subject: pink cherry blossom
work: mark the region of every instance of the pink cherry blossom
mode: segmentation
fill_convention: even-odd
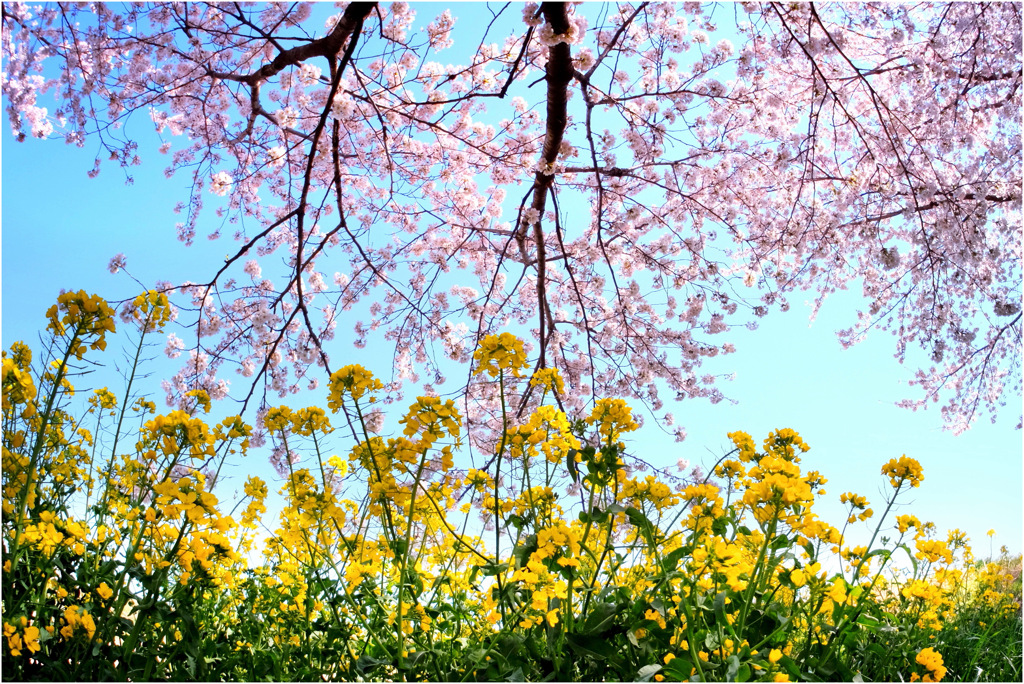
[[[727,333],[809,296],[817,309],[839,289],[859,289],[864,304],[838,336],[845,346],[886,329],[913,385],[909,409],[939,402],[948,426],[960,430],[1019,395],[1021,383],[1021,34],[1019,6],[1012,3],[886,4],[742,4],[723,14],[696,3],[535,4],[499,9],[485,23],[467,19],[477,7],[457,6],[430,17],[427,5],[352,3],[333,16],[313,5],[155,4],[41,5],[7,3],[3,20],[3,89],[14,134],[98,146],[94,176],[104,163],[131,166],[154,150],[141,149],[124,123],[138,113],[160,134],[168,173],[188,180],[176,234],[186,246],[231,224],[236,244],[221,268],[175,286],[173,295],[195,312],[179,370],[166,386],[171,403],[196,386],[224,395],[231,373],[244,377],[243,402],[270,392],[285,397],[338,367],[349,344],[395,351],[386,401],[396,400],[409,382],[440,383],[444,358],[466,363],[483,335],[510,329],[529,338],[532,363],[559,368],[566,382],[565,410],[578,413],[596,396],[633,397],[655,411],[670,399],[724,399],[702,360],[737,351]],[[498,412],[493,386],[462,375],[473,425],[483,425]],[[515,397],[525,409],[535,396]]]
[[[126,267],[126,258],[124,253],[119,253],[111,259],[108,265],[108,269],[110,273],[115,274]]]

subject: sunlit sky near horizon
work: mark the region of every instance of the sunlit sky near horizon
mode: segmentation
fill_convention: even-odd
[[[943,538],[947,529],[960,528],[971,538],[978,558],[989,555],[988,529],[996,529],[994,549],[1006,544],[1012,554],[1021,553],[1024,485],[1019,396],[1014,392],[995,425],[984,416],[958,437],[943,429],[938,405],[918,413],[894,407],[896,400],[919,397],[917,388],[906,386],[915,369],[894,360],[895,338],[879,331],[851,350],[842,350],[833,332],[854,322],[859,292],[836,295],[809,327],[809,309],[796,304],[814,295],[792,295],[793,308],[785,315],[774,312],[761,321],[760,330],[722,333],[737,346],[737,353],[707,360],[703,368],[715,375],[735,374],[735,379],[719,386],[730,400],[713,405],[702,399],[665,404],[689,435],[681,444],[649,423],[629,443],[630,450],[657,466],[670,468],[680,459],[708,466],[730,448],[726,432],[744,429],[759,443],[773,429],[792,426],[812,448],[801,463],[805,470],[818,470],[828,478],[827,493],[814,507],[820,517],[839,526],[845,516],[838,497],[849,490],[867,496],[878,516],[890,487],[879,471],[887,460],[905,454],[923,463],[925,479],[897,511],[935,522]],[[169,179],[163,173],[168,159],[143,142],[143,165],[130,170],[136,183],[126,186],[123,172],[111,164],[95,179],[86,178],[98,147],[92,140],[81,150],[56,141],[15,142],[6,124],[2,136],[2,307],[0,313],[3,348],[20,339],[35,347],[45,312],[62,289],[87,289],[113,300],[134,296],[141,288],[125,274],[110,275],[106,265],[115,254],[125,253],[128,271],[148,288],[157,280],[207,280],[236,245],[229,236],[212,243],[202,237],[221,223],[210,207],[202,217],[196,245],[188,249],[175,238],[173,205],[187,197],[188,179],[184,173]],[[391,354],[351,348],[348,328],[342,323],[331,349],[336,359],[360,363],[381,375],[391,374]],[[267,461],[269,450],[256,450],[226,487],[239,490],[246,474],[258,474],[273,482],[276,477]],[[156,360],[148,388],[159,408],[164,403],[158,379],[174,371],[174,363]],[[130,134],[152,138],[150,122],[142,113],[130,123]],[[847,532],[866,543],[876,518]],[[104,359],[113,364],[126,340],[119,337]],[[233,376],[232,389],[243,391],[245,378]],[[389,415],[385,435],[397,426],[397,416]],[[349,445],[340,438],[336,447],[343,454]]]

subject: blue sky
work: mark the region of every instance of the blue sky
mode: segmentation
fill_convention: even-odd
[[[667,466],[682,458],[711,465],[729,446],[725,433],[742,428],[760,442],[771,429],[795,428],[812,447],[802,465],[819,470],[829,479],[828,494],[815,507],[821,517],[836,522],[843,517],[838,495],[849,490],[866,495],[879,513],[886,484],[879,472],[883,462],[906,453],[923,463],[926,479],[901,510],[935,522],[940,531],[959,526],[973,539],[978,556],[988,553],[987,529],[997,529],[996,548],[1003,543],[1013,552],[1021,551],[1022,469],[1021,437],[1011,409],[994,425],[982,421],[958,437],[942,429],[938,410],[912,412],[894,407],[894,401],[914,394],[904,382],[913,371],[894,360],[895,339],[882,333],[849,350],[842,351],[832,331],[849,324],[857,293],[845,293],[830,300],[812,326],[808,326],[809,309],[795,305],[789,313],[766,316],[759,330],[730,332],[738,353],[708,360],[709,372],[737,374],[721,388],[738,403],[691,401],[668,407],[689,433],[681,445],[648,424],[630,446],[650,462]],[[130,272],[148,286],[158,279],[197,280],[211,272],[231,243],[199,241],[190,249],[175,240],[173,207],[181,195],[184,181],[164,178],[161,156],[150,149],[142,166],[133,169],[135,184],[128,186],[120,169],[106,167],[96,180],[85,175],[92,166],[92,150],[69,147],[54,141],[14,142],[5,129],[2,150],[2,335],[4,349],[17,339],[35,343],[46,310],[62,289],[84,288],[114,300],[135,294],[140,288],[123,274],[111,275],[106,266],[115,253],[125,252]],[[390,356],[375,359],[370,351],[351,350],[357,360],[381,374],[389,368]],[[162,403],[158,380],[172,366],[157,360],[148,390]],[[263,454],[254,454],[246,467],[271,473]],[[869,536],[867,529],[854,529],[853,535]],[[107,353],[106,363],[113,363],[118,355]]]
[[[924,466],[925,480],[899,510],[935,522],[941,533],[958,526],[973,540],[978,557],[988,554],[987,529],[996,529],[995,548],[1005,544],[1013,554],[1022,549],[1022,434],[1015,428],[1021,409],[1016,397],[996,425],[980,422],[959,437],[943,430],[938,407],[916,413],[894,407],[897,400],[918,395],[904,383],[915,370],[894,360],[895,339],[882,332],[850,350],[842,351],[833,332],[852,323],[858,293],[842,293],[828,302],[812,326],[808,326],[809,309],[802,306],[762,319],[760,330],[728,333],[738,353],[706,361],[707,373],[737,375],[720,387],[733,401],[712,405],[700,400],[665,406],[689,432],[681,445],[649,424],[629,446],[653,464],[668,466],[681,458],[710,465],[729,448],[726,432],[744,429],[759,443],[771,429],[790,427],[798,431],[813,449],[804,457],[803,468],[820,470],[828,479],[828,494],[815,506],[819,516],[837,525],[845,517],[838,496],[848,490],[865,495],[879,514],[888,485],[879,473],[883,462],[906,453]],[[83,150],[52,141],[15,142],[5,126],[2,139],[2,337],[4,349],[18,339],[35,345],[45,311],[62,288],[91,290],[112,300],[135,295],[140,288],[123,274],[110,275],[106,265],[117,252],[126,254],[130,272],[149,287],[157,279],[175,281],[207,279],[234,245],[229,238],[210,243],[203,236],[218,225],[209,193],[195,247],[187,248],[176,240],[174,226],[181,218],[171,210],[187,193],[186,176],[167,179],[163,173],[167,160],[143,142],[143,165],[131,170],[136,182],[126,186],[124,172],[109,164],[95,180],[87,177],[97,148],[91,140]],[[391,355],[342,347],[349,362],[360,362],[381,375],[390,371]],[[160,379],[174,371],[172,363],[156,360],[147,390],[161,406]],[[255,453],[242,470],[273,477],[264,453]],[[129,132],[151,139],[148,119],[140,115]],[[862,524],[849,533],[865,543],[871,532]],[[119,357],[114,344],[104,360],[111,364]],[[232,386],[244,390],[240,375]]]

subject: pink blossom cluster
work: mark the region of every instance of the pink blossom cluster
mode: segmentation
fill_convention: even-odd
[[[15,135],[98,141],[105,159],[127,166],[140,161],[136,143],[108,133],[142,110],[165,141],[169,175],[185,174],[192,186],[176,231],[184,243],[234,224],[237,248],[221,270],[177,286],[177,295],[195,316],[187,339],[168,341],[168,355],[188,357],[167,387],[169,401],[198,386],[223,396],[230,371],[283,397],[309,386],[343,356],[346,345],[386,345],[395,352],[389,401],[408,383],[443,384],[446,359],[466,364],[483,335],[516,328],[532,339],[531,358],[563,372],[567,411],[580,410],[596,396],[634,397],[660,413],[668,400],[725,398],[703,360],[736,351],[727,333],[789,306],[793,294],[806,289],[818,308],[831,293],[855,286],[865,304],[839,338],[845,346],[880,328],[893,333],[897,355],[914,368],[912,408],[941,400],[948,424],[959,430],[1020,391],[1021,279],[1021,28],[1015,4],[742,4],[736,33],[726,40],[701,3],[618,4],[614,9],[533,4],[501,11],[491,23],[459,20],[460,6],[419,22],[416,5],[348,6],[325,22],[309,4],[213,5],[190,3],[76,6],[5,4],[3,87]],[[498,414],[494,388],[466,374],[468,414],[482,425]],[[443,48],[460,54],[458,65],[438,61]]]

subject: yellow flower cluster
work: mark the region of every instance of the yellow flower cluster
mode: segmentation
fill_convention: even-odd
[[[23,542],[28,544],[39,550],[45,558],[52,556],[59,547],[66,546],[80,555],[86,550],[80,541],[85,538],[87,531],[81,524],[72,520],[64,521],[58,520],[52,511],[40,511],[37,522],[26,523],[23,534]]]
[[[148,290],[135,298],[129,310],[129,315],[143,326],[144,330],[148,332],[163,329],[167,322],[174,319],[175,312],[166,294],[155,290]]]
[[[330,433],[332,428],[324,410],[318,407],[307,407],[293,411],[289,406],[283,405],[277,407],[269,408],[264,417],[264,424],[269,433],[273,434],[284,431],[290,431],[301,436],[312,436],[314,432]]]
[[[292,415],[292,428],[295,434],[303,436],[311,436],[315,433],[320,433],[329,434],[332,430],[330,421],[323,409],[319,407],[312,406],[302,408],[295,411]]]
[[[30,370],[33,356],[31,349],[28,345],[21,341],[17,341],[11,344],[10,352],[5,351],[1,354],[5,358],[9,356],[18,368],[27,372]]]
[[[685,522],[686,527],[696,532],[710,530],[715,520],[724,515],[724,502],[719,493],[719,488],[711,484],[694,484],[685,488],[681,494],[681,499],[689,504],[689,513]]]
[[[916,557],[921,560],[926,560],[930,562],[935,562],[942,561],[948,564],[952,562],[952,552],[945,541],[925,539],[916,539],[915,545],[917,550]]]
[[[36,412],[32,403],[38,393],[31,375],[32,353],[30,347],[19,341],[12,344],[10,354],[6,351],[2,351],[2,407],[5,414],[15,406],[25,404],[26,407],[22,413],[22,418],[29,418]]]
[[[268,433],[273,434],[282,431],[291,427],[292,419],[292,411],[290,407],[283,405],[278,407],[270,408],[265,415],[263,421]]]
[[[549,463],[560,463],[568,454],[570,450],[580,448],[580,441],[572,434],[567,416],[563,412],[552,406],[541,405],[530,416],[522,432],[528,445],[527,452],[531,455],[539,448]]]
[[[264,501],[268,493],[268,488],[265,481],[256,476],[249,476],[243,487],[244,495],[250,498],[250,502],[247,506],[242,515],[242,526],[247,527],[252,526],[266,510]]]
[[[808,582],[818,580],[817,574],[820,570],[820,563],[815,563],[799,568],[795,568],[790,571],[789,578],[793,585],[798,588],[805,586]]]
[[[90,398],[90,404],[101,409],[112,409],[116,408],[118,402],[116,396],[108,389],[106,387],[94,390],[94,396]]]
[[[103,351],[106,347],[106,332],[115,332],[114,312],[105,300],[95,295],[88,295],[83,289],[78,292],[67,292],[60,295],[56,304],[48,310],[47,317],[50,321],[47,328],[59,337],[71,332],[71,341],[68,353],[81,360],[85,351],[84,343],[89,342],[89,348]]]
[[[61,628],[60,633],[67,639],[71,639],[84,632],[87,640],[91,641],[96,631],[96,626],[93,618],[90,613],[80,606],[71,606],[64,610],[63,621],[65,626]]]
[[[346,396],[356,402],[368,393],[379,391],[383,389],[381,381],[375,378],[372,373],[360,365],[354,364],[342,367],[330,376],[328,404],[329,408],[336,412],[341,409],[344,404]],[[371,402],[375,401],[375,396],[371,394],[369,398]]]
[[[882,467],[882,474],[890,478],[890,483],[894,489],[898,489],[902,486],[904,482],[909,482],[914,487],[918,487],[923,480],[923,471],[919,462],[904,455],[897,459],[892,459]]]
[[[30,654],[40,651],[40,631],[38,627],[28,625],[27,617],[23,616],[18,620],[18,624],[13,624],[5,621],[3,627],[3,635],[7,638],[10,654],[15,657],[20,656],[23,650],[28,650]]]
[[[530,380],[532,386],[540,387],[544,392],[552,391],[559,395],[563,395],[565,391],[564,382],[558,369],[554,368],[542,368],[535,372]]]
[[[746,469],[742,462],[734,459],[726,459],[715,467],[714,472],[716,477],[732,481],[741,478],[747,474]]]
[[[616,442],[621,434],[638,429],[639,425],[633,420],[631,408],[623,399],[602,398],[597,400],[591,414],[585,419],[588,424],[597,424],[598,430],[603,442],[610,445]]]
[[[630,478],[623,484],[622,495],[627,498],[632,499],[635,505],[641,502],[649,501],[659,511],[678,504],[681,499],[665,484],[652,475],[648,475],[643,482]]]
[[[168,414],[156,416],[144,425],[143,436],[145,440],[158,446],[168,457],[187,449],[189,454],[195,458],[204,458],[214,455],[214,438],[205,422],[199,418],[195,418],[180,410],[175,410]]]
[[[873,516],[873,510],[869,507],[869,503],[866,497],[852,492],[848,492],[841,495],[840,502],[844,504],[849,504],[851,512],[847,522],[852,524],[858,521],[865,521]],[[855,511],[862,511],[859,514]]]
[[[768,437],[764,440],[763,447],[766,453],[772,453],[791,461],[795,462],[799,462],[797,451],[804,453],[810,450],[810,446],[806,444],[798,433],[790,428],[783,428],[770,433]]]
[[[2,407],[5,412],[10,410],[16,405],[27,404],[36,398],[36,389],[31,376],[26,370],[22,370],[15,361],[4,353],[2,364]]]
[[[194,412],[196,408],[201,408],[204,413],[209,413],[212,407],[211,399],[208,392],[202,389],[196,389],[186,392],[185,396],[194,399],[195,403],[191,411]]]
[[[580,551],[580,542],[577,533],[563,523],[557,521],[554,525],[540,529],[537,533],[537,542],[538,548],[535,554],[539,559],[552,558],[566,550],[569,557],[577,556]]]
[[[497,335],[489,335],[483,338],[473,356],[478,365],[472,374],[476,375],[485,372],[492,377],[498,377],[502,372],[507,370],[515,377],[522,377],[522,370],[529,365],[525,354],[523,341],[510,333],[506,332]]]
[[[796,514],[813,503],[813,493],[807,481],[801,477],[801,472],[794,455],[790,454],[791,461],[786,455],[785,448],[782,455],[774,449],[765,454],[748,473],[749,480],[742,501],[752,512],[757,521],[763,524],[776,517],[788,523],[795,522],[788,517],[789,512]],[[786,448],[793,448],[787,444]]]
[[[916,662],[926,668],[929,672],[920,680],[924,682],[938,682],[942,680],[946,673],[946,669],[943,664],[942,656],[931,647],[927,647],[919,652],[915,658]]]
[[[898,531],[902,534],[907,532],[910,528],[921,529],[921,521],[916,516],[908,514],[903,514],[896,517]]]
[[[946,600],[945,593],[939,585],[923,580],[911,580],[900,591],[901,596],[908,601],[919,601],[918,610],[922,613],[922,617],[928,616],[930,619],[919,621],[919,626],[937,629],[941,626],[937,621],[937,610],[941,610]]]
[[[731,440],[739,453],[740,460],[745,463],[756,459],[756,445],[752,437],[748,433],[741,431],[736,431],[728,433],[727,437]]]
[[[694,549],[689,567],[696,577],[700,578],[698,585],[704,590],[711,591],[718,582],[726,584],[731,590],[739,592],[747,588],[747,580],[753,568],[752,564],[744,557],[744,552],[740,545],[716,536],[705,538],[704,543]]]
[[[442,400],[435,396],[423,396],[417,398],[416,402],[410,406],[407,415],[398,421],[404,425],[403,433],[407,438],[420,434],[420,449],[429,449],[438,440],[448,436],[458,438],[461,432],[461,416],[452,400]]]

